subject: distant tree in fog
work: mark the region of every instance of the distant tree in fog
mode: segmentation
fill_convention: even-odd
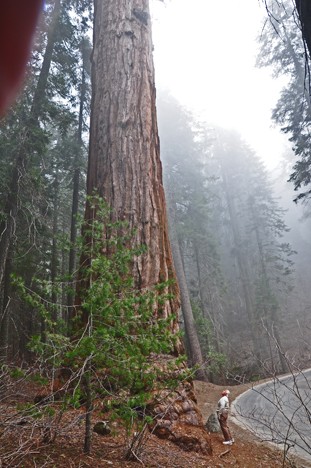
[[[292,271],[292,250],[289,244],[283,241],[283,236],[288,230],[284,222],[284,212],[274,197],[268,175],[260,159],[238,134],[218,128],[205,130],[176,100],[163,93],[158,100],[158,112],[166,196],[169,208],[170,233],[173,251],[177,251],[179,259],[174,255],[176,269],[181,271],[183,276],[180,286],[190,297],[191,303],[190,314],[195,320],[202,356],[208,359],[214,351],[219,357],[226,351],[229,367],[237,360],[244,366],[247,354],[254,364],[257,356],[260,360],[268,359],[272,367],[279,367],[284,373],[287,369],[282,355],[276,356],[269,354],[263,327],[272,328],[281,349],[283,308],[290,288],[288,279]],[[186,334],[186,345],[191,357],[192,339],[189,332],[186,305],[182,304]]]
[[[195,121],[194,117],[173,98],[167,94],[161,93],[158,99],[158,110],[161,145],[161,152],[164,170],[164,183],[168,208],[170,234],[175,266],[181,291],[182,301],[182,308],[185,325],[187,347],[192,358],[194,353],[193,348],[194,344],[193,335],[198,336],[201,352],[205,360],[209,360],[222,353],[222,318],[224,281],[220,269],[220,259],[217,247],[217,243],[213,235],[210,215],[211,209],[209,200],[211,196],[207,188],[207,179],[203,170],[203,155],[206,150],[204,133]],[[193,328],[189,329],[189,320]]]
[[[236,286],[241,290],[244,297],[244,305],[255,352],[258,356],[262,356],[263,350],[263,339],[260,332],[262,320],[275,330],[276,337],[280,340],[278,330],[281,310],[278,299],[287,291],[287,278],[292,271],[292,265],[291,256],[293,252],[289,244],[282,241],[282,236],[288,231],[283,219],[284,213],[272,195],[272,188],[262,163],[257,156],[238,135],[232,132],[217,130],[213,152],[219,168],[219,193],[222,197],[223,210],[228,213],[223,218],[228,220],[224,225],[231,233],[231,240],[226,249],[236,260],[239,273],[239,277],[234,279]],[[285,364],[281,358],[282,371],[286,371]]]

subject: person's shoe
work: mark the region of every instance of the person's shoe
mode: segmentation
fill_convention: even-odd
[[[231,442],[234,443],[234,438],[233,439],[232,437]]]
[[[225,445],[232,445],[232,441],[230,440],[231,441],[227,441],[221,442]]]

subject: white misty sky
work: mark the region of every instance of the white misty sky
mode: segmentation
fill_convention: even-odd
[[[264,7],[259,0],[168,0],[166,6],[160,0],[150,0],[153,19],[153,33],[155,70],[157,86],[170,89],[172,94],[183,104],[192,108],[207,121],[228,128],[235,128],[265,162],[268,168],[273,168],[282,154],[286,137],[281,134],[279,128],[273,129],[270,118],[272,109],[276,102],[284,79],[272,80],[270,69],[255,69],[255,59],[258,46],[256,38],[262,26],[262,19],[266,16]]]

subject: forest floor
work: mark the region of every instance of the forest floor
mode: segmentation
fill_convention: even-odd
[[[52,444],[43,444],[34,432],[25,437],[26,432],[22,437],[22,428],[15,428],[4,437],[1,437],[0,456],[0,468],[108,468],[112,467],[129,468],[147,467],[152,468],[224,468],[228,467],[245,468],[257,468],[306,467],[311,465],[297,461],[295,464],[283,463],[283,453],[275,448],[259,441],[251,434],[235,424],[232,416],[228,422],[235,441],[231,447],[222,445],[223,438],[221,434],[210,434],[213,452],[212,456],[205,456],[199,453],[184,451],[169,441],[159,439],[151,435],[140,457],[141,461],[126,461],[124,455],[125,438],[123,429],[118,426],[117,422],[111,423],[116,429],[117,435],[101,436],[93,432],[92,450],[89,456],[83,454],[84,432],[84,423],[83,408],[66,413],[66,418],[81,416],[80,423],[68,428],[64,434],[58,436]],[[208,383],[195,381],[195,389],[199,407],[202,413],[204,423],[215,409],[224,387]],[[244,385],[228,387],[231,393],[230,398],[231,402],[247,389]],[[9,406],[16,411],[16,401],[11,401],[6,407],[6,413]],[[5,455],[9,452],[13,454],[10,458]],[[96,421],[96,413],[93,420]]]

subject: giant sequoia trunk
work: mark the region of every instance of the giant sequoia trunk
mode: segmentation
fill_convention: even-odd
[[[162,168],[159,156],[159,142],[156,115],[154,73],[152,55],[151,24],[147,0],[95,0],[94,47],[92,69],[92,90],[90,144],[87,183],[87,194],[91,196],[96,188],[99,196],[104,198],[113,209],[112,220],[128,221],[130,230],[136,229],[132,245],[146,245],[150,250],[137,260],[133,267],[133,274],[138,288],[146,288],[171,279],[175,279],[175,284],[169,287],[175,298],[168,301],[163,313],[165,317],[174,314],[178,316],[180,301],[169,242],[164,192],[162,181]],[[87,203],[85,219],[92,220],[96,215]],[[172,322],[173,332],[178,330],[178,318]]]
[[[180,305],[180,297],[174,269],[168,234],[167,219],[162,176],[162,170],[159,154],[159,142],[156,115],[154,73],[152,54],[151,25],[148,0],[94,0],[94,45],[92,69],[92,92],[89,159],[87,182],[87,195],[93,195],[95,188],[99,197],[104,197],[113,209],[111,221],[128,221],[128,231],[137,228],[132,243],[148,246],[148,251],[134,262],[132,269],[137,289],[147,288],[172,279],[176,281],[166,289],[174,295],[161,310],[161,317],[177,316],[171,322],[171,332],[178,332],[178,313]],[[196,437],[197,445],[205,452],[211,452],[209,439],[203,428],[202,419],[190,393],[185,388],[181,394],[176,396],[174,403],[168,402],[166,410],[160,413],[167,415],[158,421],[157,428],[166,437],[182,444],[190,430],[200,431]],[[85,217],[90,222],[96,218],[96,211],[87,203]],[[86,281],[78,281],[78,303],[88,285]],[[88,318],[87,311],[82,310],[82,323],[86,326]],[[179,353],[184,349],[180,340],[176,346],[175,353]],[[178,406],[180,398],[184,398],[184,406]],[[82,259],[85,265],[88,259]]]

